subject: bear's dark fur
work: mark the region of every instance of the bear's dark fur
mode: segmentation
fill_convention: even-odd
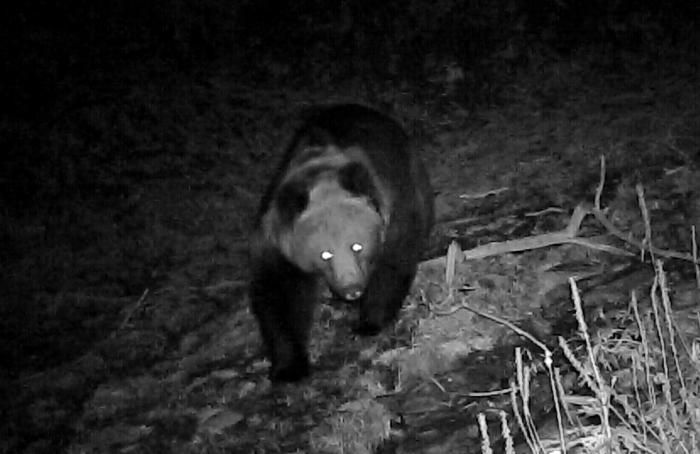
[[[428,177],[414,146],[402,128],[390,118],[374,110],[358,105],[337,105],[317,110],[296,135],[262,201],[251,242],[252,276],[250,292],[252,310],[257,318],[272,366],[269,377],[274,381],[295,381],[309,375],[307,344],[320,284],[325,282],[336,295],[359,305],[359,322],[355,330],[361,334],[376,334],[396,317],[414,279],[418,262],[425,247],[433,220],[433,196]]]

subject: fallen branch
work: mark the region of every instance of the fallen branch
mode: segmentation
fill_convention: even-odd
[[[583,219],[590,214],[613,236],[643,252],[648,252],[654,257],[661,257],[688,261],[696,265],[700,264],[698,258],[689,253],[660,249],[651,245],[649,241],[640,241],[633,238],[630,234],[626,234],[619,229],[607,218],[600,207],[600,199],[605,180],[605,160],[601,156],[601,164],[600,181],[596,190],[595,203],[592,207],[589,203],[580,203],[575,209],[566,228],[561,231],[499,242],[492,242],[464,251],[462,260],[479,259],[500,254],[530,250],[561,244],[575,244],[613,254],[630,257],[636,257],[635,253],[604,243],[602,243],[578,236]],[[445,263],[445,255],[421,262],[423,266],[435,266]]]
[[[619,255],[635,257],[633,253],[608,245],[577,236],[579,232],[582,221],[591,209],[583,204],[579,204],[574,211],[566,228],[561,231],[499,242],[491,242],[463,252],[463,260],[478,259],[501,254],[536,249],[565,243],[576,244]],[[445,262],[445,257],[441,256],[422,262],[427,266],[437,265]]]

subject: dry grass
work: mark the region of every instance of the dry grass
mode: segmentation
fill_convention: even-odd
[[[384,406],[374,400],[365,398],[344,403],[333,416],[326,419],[324,423],[311,432],[310,445],[313,452],[338,453],[370,454],[385,440],[389,438],[390,432],[390,414]]]
[[[700,342],[697,336],[700,331],[700,318],[697,311],[673,311],[667,278],[662,261],[655,257],[656,249],[652,246],[651,223],[646,207],[643,188],[639,185],[636,192],[645,228],[645,237],[641,245],[642,256],[650,254],[655,273],[647,304],[642,304],[635,292],[631,293],[627,315],[618,326],[593,330],[587,325],[579,290],[574,279],[570,279],[571,296],[578,324],[578,336],[574,339],[559,338],[559,347],[577,374],[581,389],[577,394],[566,394],[558,368],[552,362],[552,355],[548,348],[536,341],[544,353],[546,370],[549,376],[556,415],[556,433],[547,436],[539,434],[529,410],[529,383],[534,373],[533,368],[526,364],[520,351],[516,351],[517,374],[511,388],[513,416],[525,438],[531,453],[674,453],[695,454],[699,452],[698,441],[700,437]],[[512,436],[505,423],[502,433],[507,454],[514,453]],[[492,452],[484,429],[482,453]],[[693,230],[693,259],[697,270],[697,248]],[[596,200],[596,208],[600,208],[599,191]],[[686,327],[692,319],[691,329]]]
[[[698,453],[700,399],[698,348],[697,338],[689,343],[676,328],[676,320],[683,315],[673,313],[666,281],[666,275],[660,262],[657,262],[657,272],[651,291],[651,307],[643,312],[635,294],[630,295],[630,308],[634,321],[627,326],[603,332],[592,338],[585,321],[580,297],[575,282],[571,279],[571,290],[580,332],[580,339],[567,341],[560,337],[560,346],[566,357],[576,370],[587,393],[568,395],[564,393],[557,367],[547,369],[551,379],[557,408],[564,411],[557,412],[558,438],[543,438],[538,435],[528,410],[530,368],[519,359],[517,379],[512,388],[512,399],[515,418],[532,453],[564,453],[568,452],[589,453]],[[572,345],[581,341],[585,344],[583,357],[579,358]],[[504,431],[503,439],[510,440],[510,434]],[[516,452],[507,448],[508,453]]]

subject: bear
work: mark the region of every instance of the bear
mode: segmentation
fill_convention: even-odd
[[[258,324],[271,365],[269,376],[273,382],[294,382],[311,375],[307,349],[315,309],[324,283],[336,297],[357,305],[359,314],[354,331],[362,335],[375,335],[395,319],[409,291],[428,241],[434,215],[433,193],[428,176],[414,143],[396,121],[374,109],[356,104],[339,104],[319,108],[310,114],[294,136],[261,201],[251,238],[251,258],[250,305]]]

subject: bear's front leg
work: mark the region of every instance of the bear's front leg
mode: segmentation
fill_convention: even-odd
[[[405,298],[409,291],[415,276],[417,268],[417,264],[408,264],[399,260],[394,260],[383,259],[378,263],[371,276],[365,295],[361,298],[359,310],[359,320],[354,332],[363,335],[376,335],[386,326],[395,320]]]
[[[251,306],[260,326],[263,339],[271,362],[270,377],[272,381],[292,382],[301,380],[310,374],[307,348],[317,293],[316,279],[302,272],[282,258],[279,257],[256,267],[251,284]]]

